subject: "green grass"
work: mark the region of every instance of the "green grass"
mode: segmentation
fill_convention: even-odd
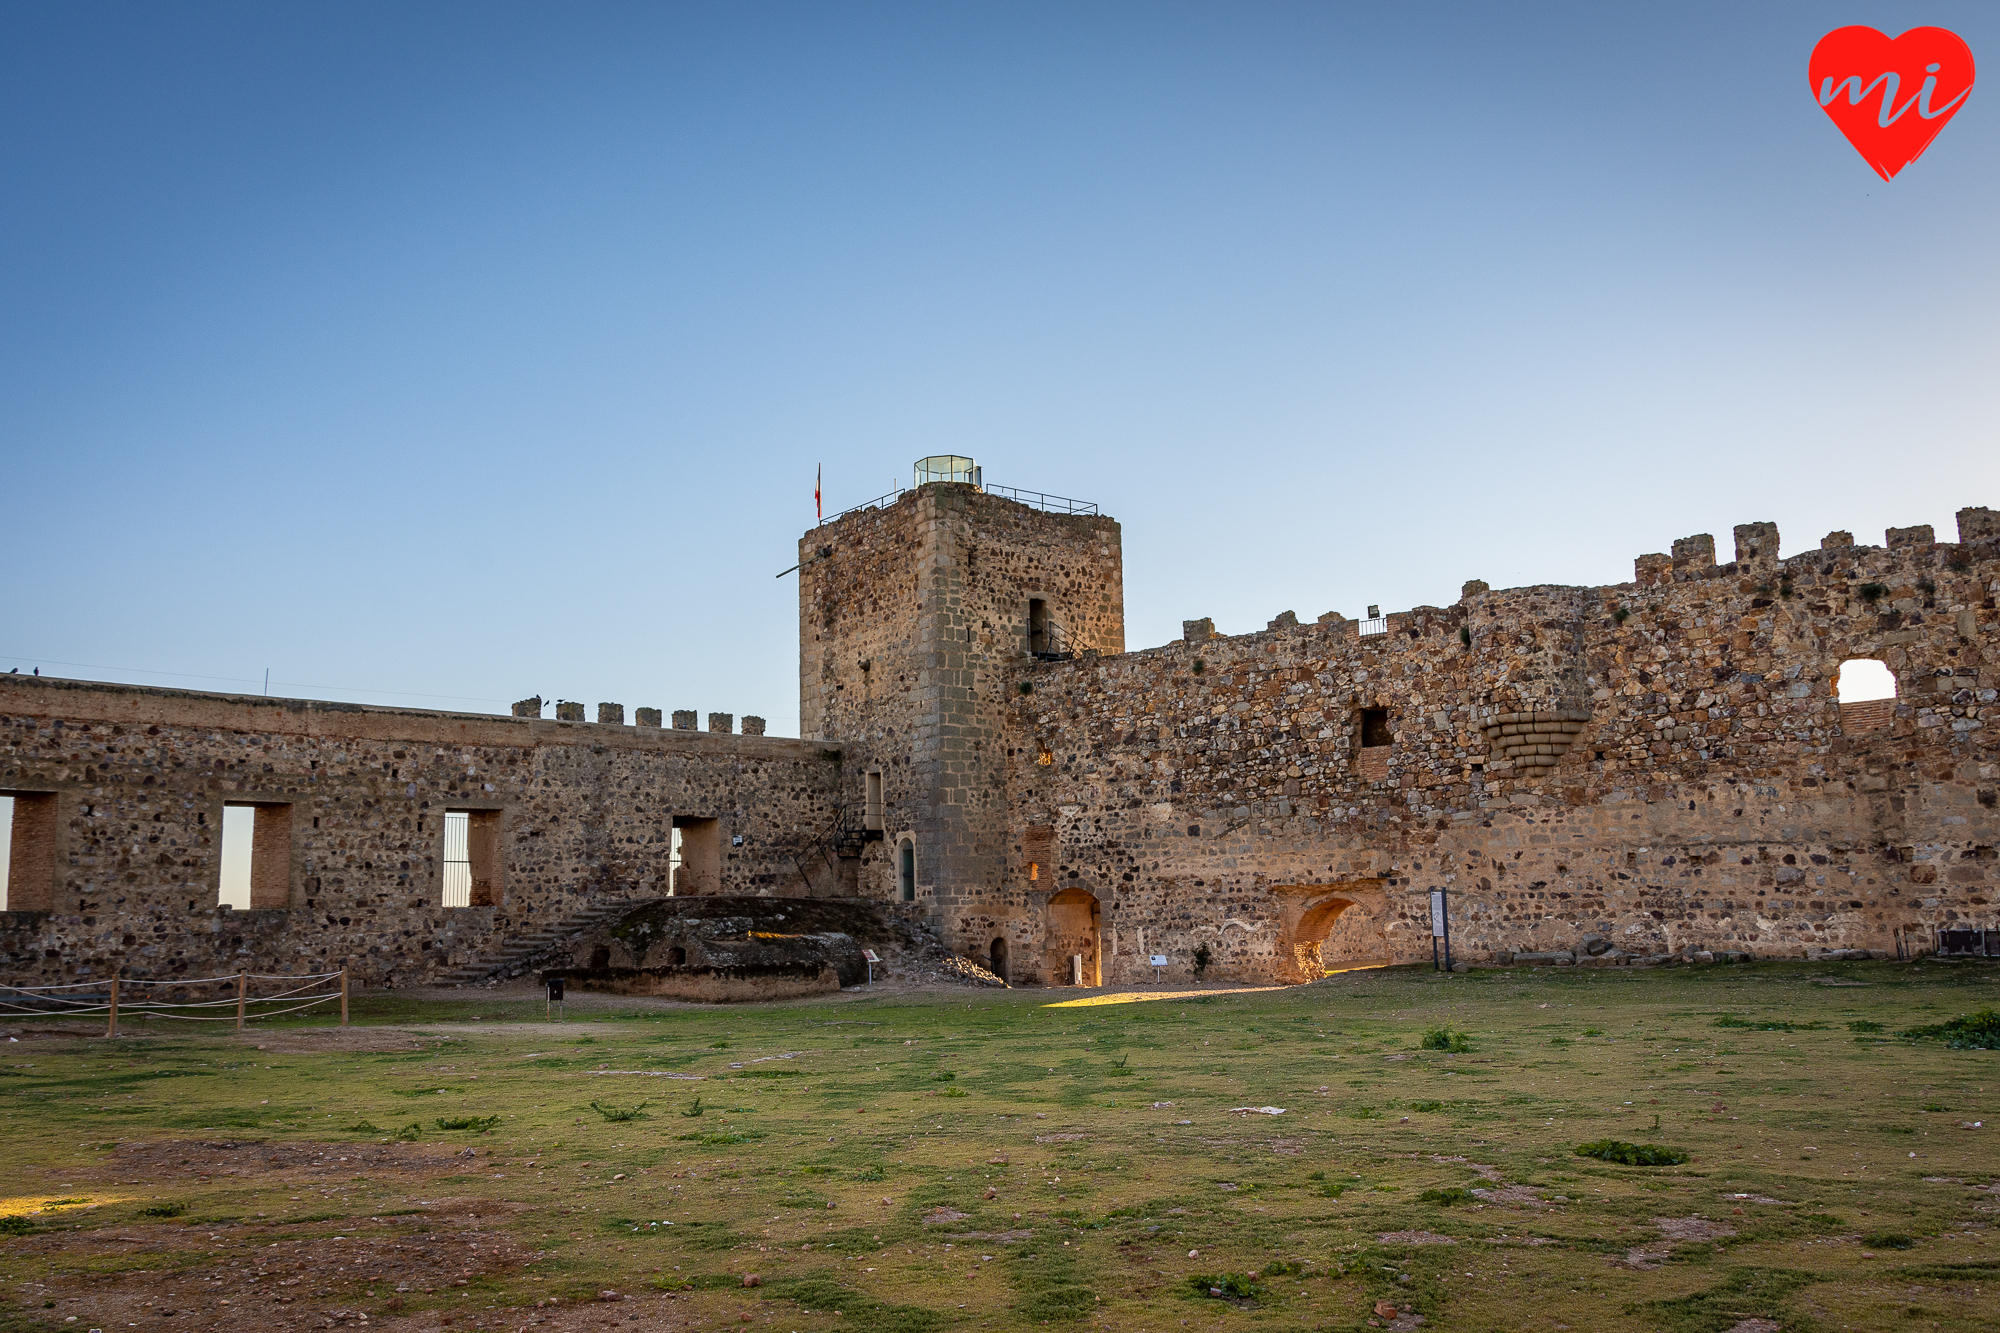
[[[1419,1043],[1420,1049],[1456,1053],[1467,1053],[1475,1049],[1466,1033],[1455,1031],[1446,1025],[1425,1029]]]
[[[1689,1160],[1689,1154],[1683,1150],[1649,1144],[1645,1145],[1607,1139],[1578,1145],[1575,1150],[1576,1154],[1628,1166],[1664,1166],[1679,1165]]]
[[[1996,1055],[1976,1046],[1996,972],[1986,964],[1842,964],[1866,988],[1819,988],[1825,964],[1559,974],[1354,972],[1295,989],[1068,1008],[1069,991],[960,992],[693,1009],[593,998],[562,1027],[543,1023],[541,1003],[487,991],[457,1003],[363,994],[352,1005],[359,1026],[397,1024],[421,1051],[272,1050],[167,1030],[123,1040],[24,1039],[0,1087],[0,1260],[10,1282],[115,1283],[126,1270],[115,1236],[168,1233],[187,1272],[334,1236],[451,1234],[472,1224],[424,1215],[439,1199],[490,1203],[479,1219],[533,1258],[419,1307],[515,1328],[550,1294],[676,1289],[673,1319],[815,1333],[1076,1329],[1361,1328],[1376,1299],[1411,1303],[1432,1328],[1512,1329],[1546,1319],[1551,1300],[1595,1330],[1712,1333],[1754,1315],[1793,1329],[1984,1326],[1977,1286],[2000,1277],[1964,1224],[1990,1222],[1991,1148],[1958,1121],[1995,1121]],[[360,1277],[328,1269],[313,1308],[365,1309],[391,1323]],[[252,1146],[318,1163],[307,1176],[236,1167]],[[1695,1238],[1662,1237],[1661,1218],[1712,1223]],[[1622,1264],[1643,1246],[1671,1252],[1657,1269]],[[137,1164],[134,1144],[187,1144]],[[671,1070],[701,1083],[619,1073]],[[302,1039],[323,1023],[279,1023]]]
[[[1954,1050],[2000,1050],[2000,1012],[1990,1007],[1967,1016],[1962,1016],[1941,1024],[1919,1026],[1908,1029],[1904,1035],[1914,1039],[1941,1041]]]

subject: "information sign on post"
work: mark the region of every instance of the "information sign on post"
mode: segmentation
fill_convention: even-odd
[[[1430,892],[1431,922],[1433,942],[1434,970],[1439,970],[1439,949],[1442,942],[1442,970],[1449,972],[1452,966],[1450,958],[1447,891],[1442,888],[1433,888]]]

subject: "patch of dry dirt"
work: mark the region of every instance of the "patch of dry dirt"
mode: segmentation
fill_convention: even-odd
[[[1660,1240],[1630,1249],[1622,1260],[1615,1261],[1615,1266],[1636,1271],[1650,1271],[1661,1267],[1675,1244],[1707,1241],[1737,1234],[1733,1228],[1701,1217],[1657,1218],[1652,1222],[1660,1231]]]
[[[102,1328],[257,1330],[359,1326],[401,1307],[430,1316],[428,1322],[473,1324],[487,1303],[462,1293],[476,1280],[514,1273],[533,1256],[505,1233],[482,1226],[471,1209],[430,1207],[417,1216],[351,1220],[338,1235],[299,1239],[294,1228],[238,1224],[222,1235],[179,1223],[40,1233],[12,1241],[10,1255],[48,1260],[51,1276],[17,1292],[30,1308],[50,1302],[53,1327]]]
[[[1683,1218],[1660,1218],[1652,1219],[1664,1238],[1674,1243],[1706,1241],[1736,1235],[1735,1230],[1727,1225],[1696,1216]]]
[[[454,1150],[440,1145],[363,1143],[342,1144],[221,1140],[167,1140],[120,1144],[108,1157],[101,1171],[108,1176],[129,1177],[136,1173],[153,1175],[161,1180],[253,1175],[261,1177],[304,1180],[369,1172],[424,1176],[463,1172],[469,1158],[483,1154],[477,1149]]]

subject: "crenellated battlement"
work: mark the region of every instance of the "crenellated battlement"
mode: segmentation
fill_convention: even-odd
[[[1284,612],[1259,631],[1222,635],[1209,618],[1187,620],[1181,638],[1157,648],[1091,660],[1019,664],[1010,725],[1011,789],[1022,847],[1049,846],[1055,881],[1166,922],[1191,885],[1207,900],[1221,884],[1232,913],[1273,894],[1268,943],[1252,931],[1232,954],[1243,968],[1310,973],[1280,902],[1363,878],[1383,884],[1388,898],[1365,935],[1390,954],[1423,946],[1421,889],[1448,887],[1478,906],[1461,942],[1500,953],[1559,944],[1549,933],[1622,932],[1653,955],[1696,939],[1704,949],[1794,952],[1824,947],[1906,948],[1932,928],[1989,914],[2000,713],[2000,514],[1964,509],[1957,543],[1937,543],[1929,528],[1889,529],[1882,546],[1856,546],[1844,532],[1787,558],[1774,523],[1739,524],[1731,563],[1717,564],[1713,536],[1699,533],[1637,560],[1631,583],[1497,589],[1469,580],[1455,602],[1355,620],[1331,612],[1310,623]],[[1836,682],[1843,662],[1880,661],[1898,686],[1895,700],[1842,704]]]
[[[368,980],[419,981],[473,966],[481,951],[594,906],[677,892],[885,899],[1017,982],[1145,982],[1159,954],[1177,982],[1206,947],[1213,977],[1312,980],[1332,960],[1427,958],[1430,891],[1447,891],[1461,956],[1572,958],[1581,966],[1647,965],[1664,959],[1840,950],[1922,952],[1943,927],[2000,925],[2000,511],[1963,508],[1953,543],[1924,526],[1888,529],[1878,547],[1841,532],[1788,556],[1775,523],[1737,524],[1726,563],[1707,533],[1637,557],[1628,583],[1500,588],[1468,579],[1449,604],[1303,617],[1289,609],[1241,635],[1191,617],[1171,643],[1125,652],[1120,527],[1112,518],[984,489],[969,458],[951,472],[815,527],[799,544],[801,741],[764,737],[761,718],[641,708],[524,700],[501,718],[44,680],[0,679],[0,793],[15,798],[14,882],[1,943],[13,974],[47,980],[124,968],[159,975],[228,968],[238,956],[351,961]],[[249,912],[219,906],[220,828],[231,810],[255,816]],[[1895,697],[1842,696],[1842,672],[1876,665]]]

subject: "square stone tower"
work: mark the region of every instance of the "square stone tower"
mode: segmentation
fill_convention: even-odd
[[[863,853],[857,888],[866,897],[910,902],[947,929],[961,910],[998,894],[1006,866],[1005,717],[1009,668],[1031,657],[1124,652],[1121,531],[1117,521],[1091,513],[1055,512],[978,484],[970,459],[921,461],[913,488],[879,505],[840,515],[800,539],[800,735],[846,742],[849,826],[881,831]]]

